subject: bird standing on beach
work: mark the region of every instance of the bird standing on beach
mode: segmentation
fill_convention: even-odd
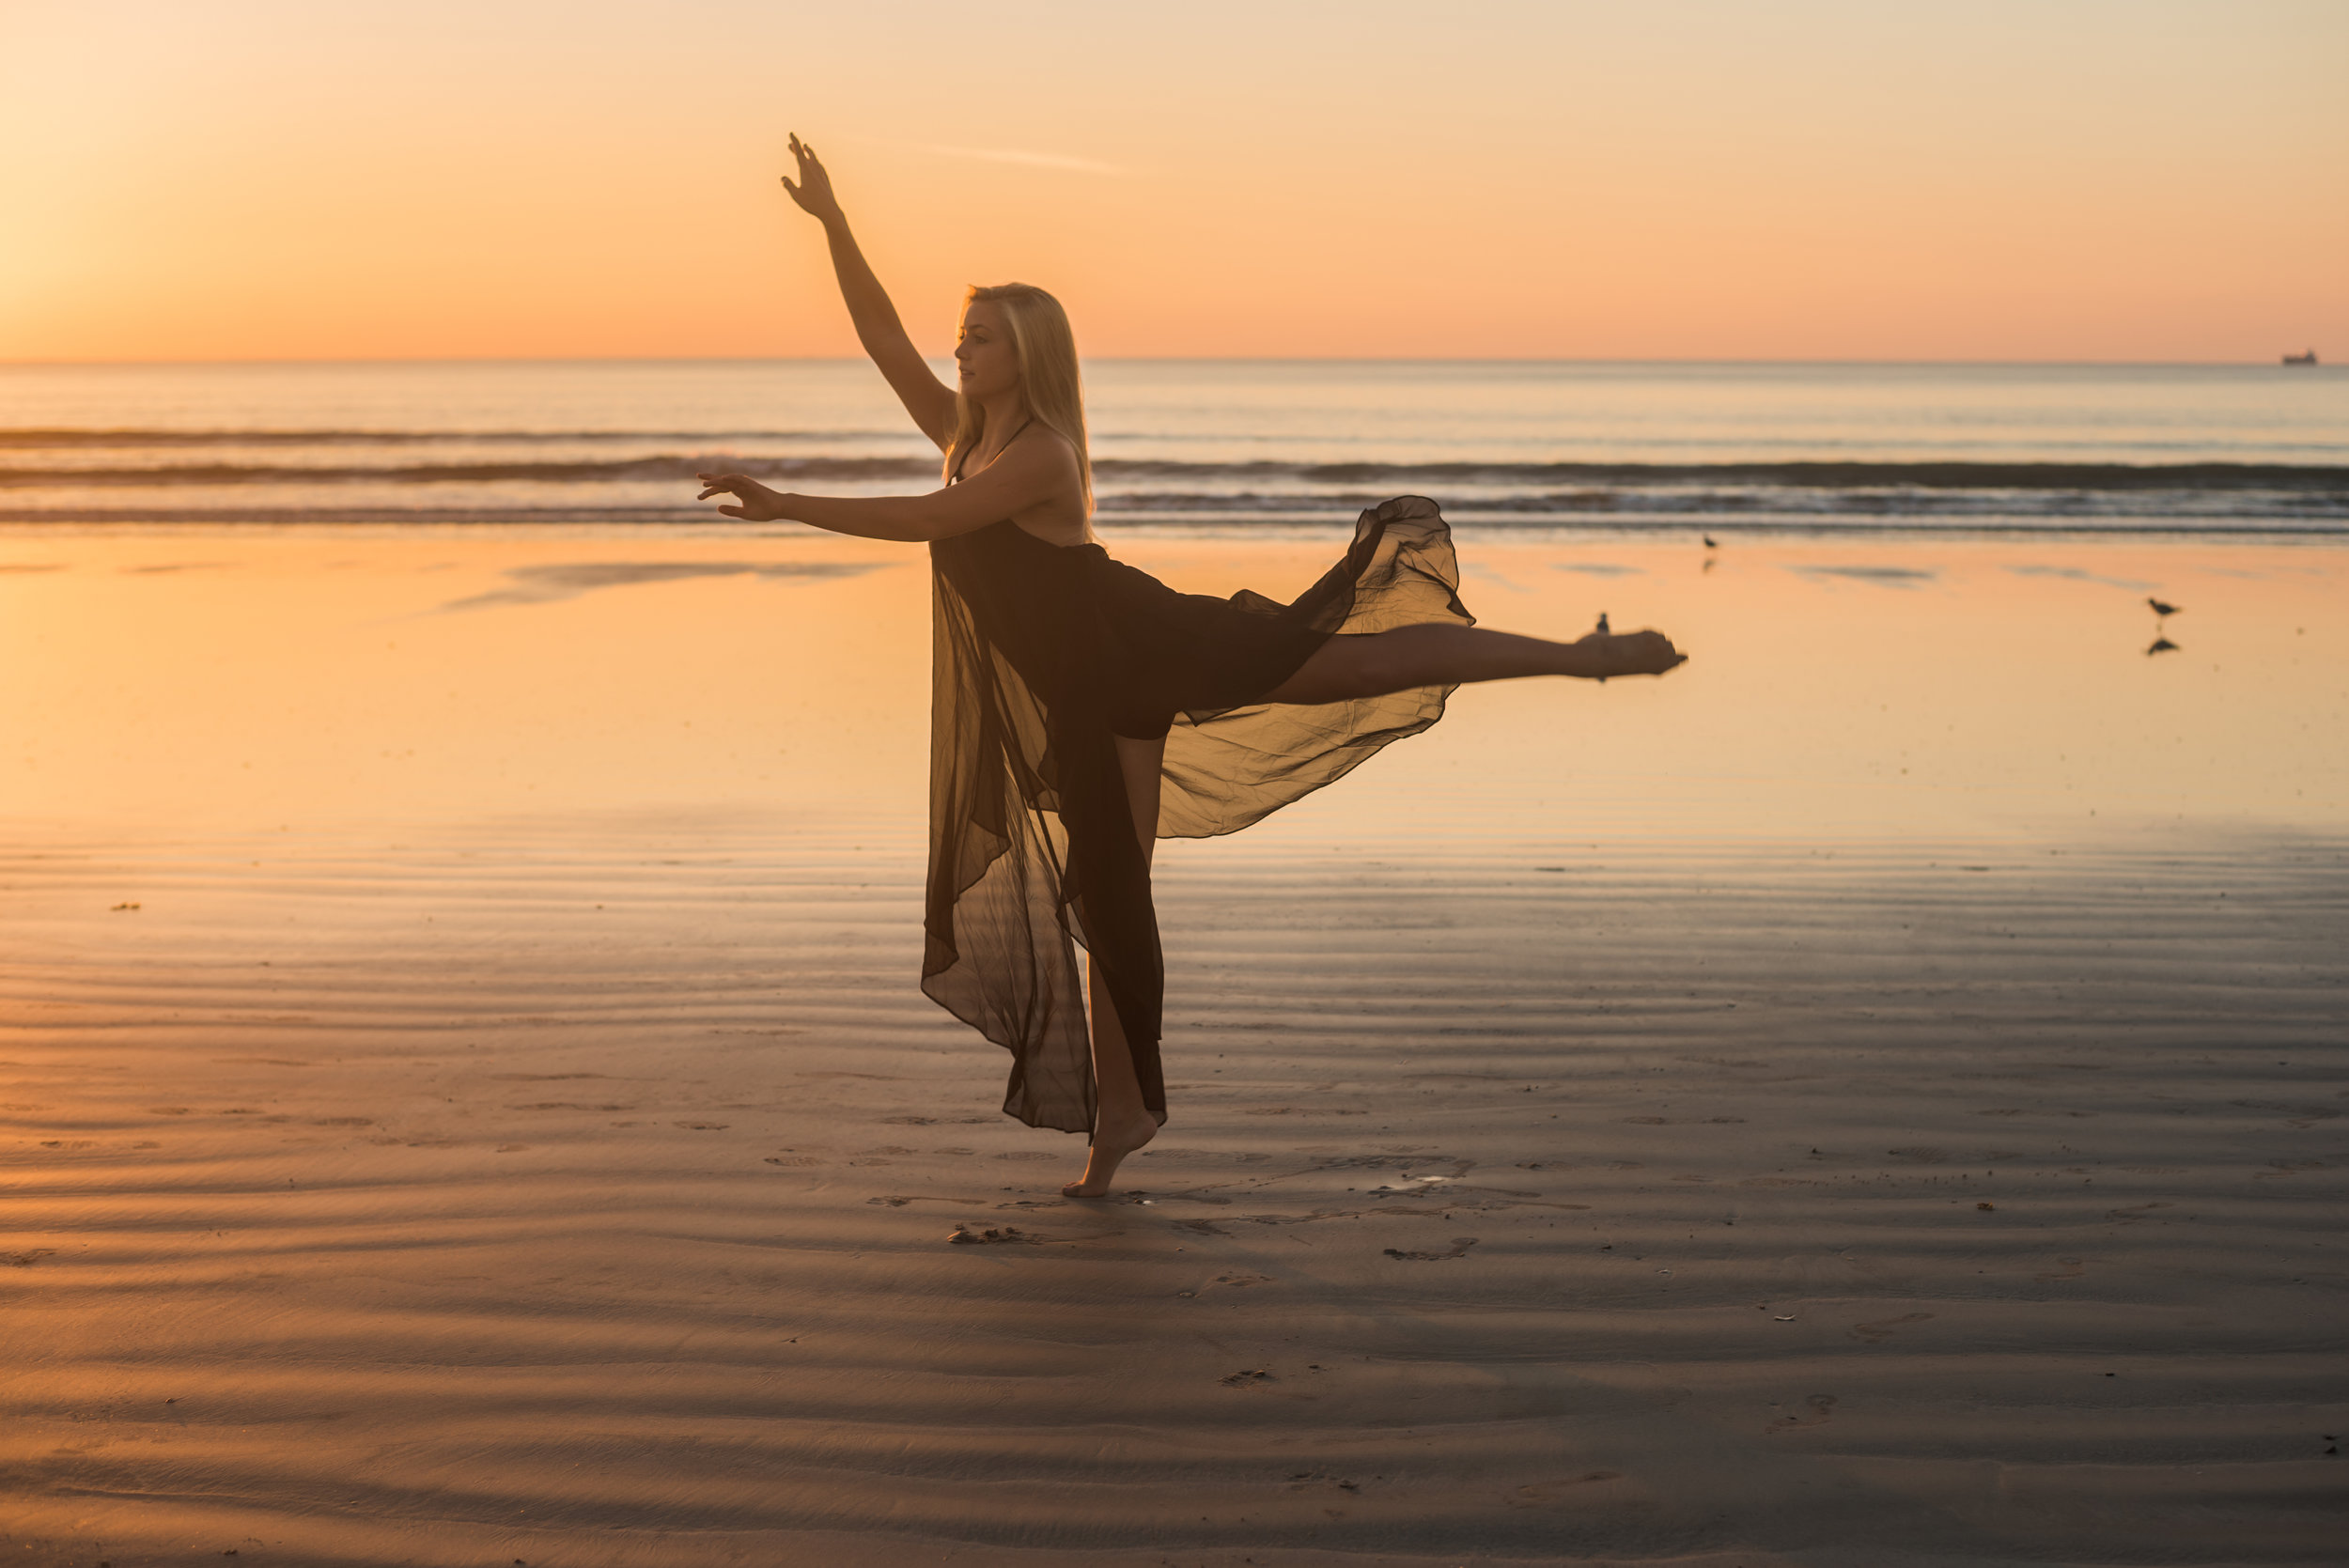
[[[1709,551],[1719,549],[1718,543],[1708,533],[1701,536],[1704,548]]]
[[[2172,614],[2181,613],[2181,607],[2170,604],[2157,598],[2149,596],[2146,601],[2158,617],[2165,618]]]

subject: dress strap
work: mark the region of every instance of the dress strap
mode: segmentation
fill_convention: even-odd
[[[969,448],[957,455],[956,462],[949,478],[949,483],[960,482],[963,477],[963,466],[969,457]],[[1021,423],[1003,443],[998,450],[998,457],[1034,423],[1033,415]]]

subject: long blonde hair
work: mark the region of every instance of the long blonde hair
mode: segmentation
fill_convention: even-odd
[[[1076,450],[1087,515],[1092,510],[1093,491],[1080,370],[1072,330],[1063,306],[1050,293],[1033,286],[1016,282],[993,286],[971,286],[964,307],[981,302],[996,304],[1004,314],[1021,374],[1021,392],[1032,420],[1069,441]],[[960,457],[976,446],[985,434],[985,408],[957,392],[956,432],[945,455],[943,474],[950,475]]]

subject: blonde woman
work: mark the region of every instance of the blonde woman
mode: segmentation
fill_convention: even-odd
[[[1227,599],[1180,594],[1110,557],[1093,535],[1087,441],[1075,342],[1062,306],[1042,289],[1015,283],[970,290],[956,348],[957,385],[945,387],[922,360],[855,241],[817,154],[793,136],[799,179],[783,181],[797,205],[824,225],[841,289],[861,341],[918,427],[944,453],[942,488],[922,496],[846,499],[781,493],[737,474],[704,474],[702,496],[731,495],[720,513],[754,520],[792,520],[855,536],[928,544],[936,575],[931,831],[924,991],[1014,1055],[1004,1111],[1031,1125],[1090,1134],[1089,1161],[1067,1196],[1106,1195],[1121,1159],[1151,1140],[1167,1114],[1159,1052],[1164,974],[1148,880],[1155,839],[1230,833],[1342,775],[1389,741],[1428,727],[1456,684],[1518,676],[1659,675],[1683,660],[1661,633],[1594,634],[1568,644],[1477,629],[1460,602],[1449,533],[1434,502],[1401,497],[1362,514],[1346,557],[1293,604],[1243,591]],[[1075,945],[1085,948],[1089,987],[1080,982]]]

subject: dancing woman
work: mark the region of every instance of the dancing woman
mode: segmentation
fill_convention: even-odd
[[[793,200],[824,225],[841,289],[862,343],[922,431],[943,452],[943,487],[924,496],[847,499],[781,493],[738,474],[704,474],[701,498],[730,494],[720,513],[754,521],[793,520],[853,536],[928,544],[934,566],[934,684],[925,992],[1014,1055],[1004,1110],[1028,1124],[1090,1134],[1089,1161],[1067,1196],[1105,1195],[1121,1159],[1150,1141],[1167,1114],[1159,1052],[1164,975],[1148,876],[1156,838],[1227,834],[1342,775],[1389,741],[1430,726],[1456,684],[1518,676],[1661,675],[1683,660],[1660,632],[1595,633],[1568,644],[1475,628],[1460,602],[1450,535],[1434,502],[1405,496],[1362,513],[1346,557],[1291,605],[1243,591],[1227,599],[1181,594],[1111,558],[1091,534],[1091,480],[1075,342],[1061,305],[1043,290],[1018,283],[969,290],[956,349],[958,386],[948,389],[927,368],[855,241],[820,161],[794,136]],[[1077,943],[1086,950],[1090,1001],[1075,960]]]

